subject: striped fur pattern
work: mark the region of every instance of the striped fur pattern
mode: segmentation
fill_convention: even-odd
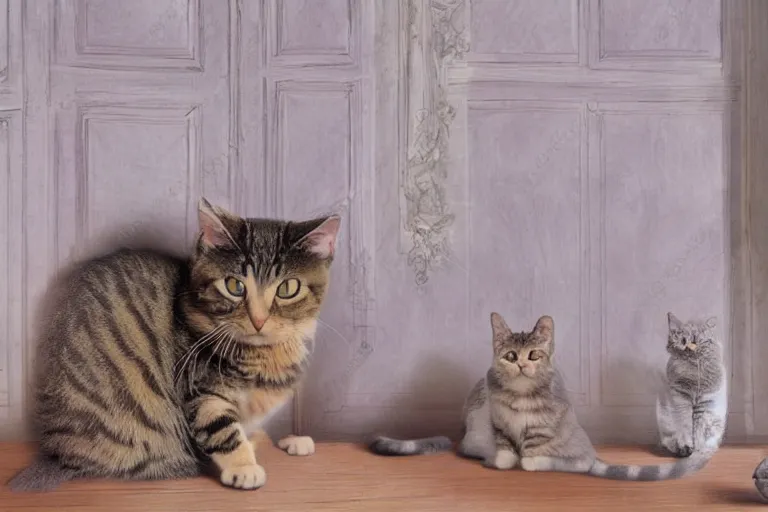
[[[82,477],[141,479],[181,478],[199,474],[203,466],[213,462],[224,485],[250,489],[264,485],[266,473],[257,462],[249,434],[258,432],[263,421],[292,396],[310,360],[307,345],[313,338],[318,314],[326,292],[339,224],[337,215],[298,223],[258,219],[243,219],[202,200],[199,207],[200,235],[190,260],[180,260],[149,251],[121,250],[77,267],[63,282],[65,292],[42,339],[40,357],[44,365],[39,381],[36,420],[39,436],[39,459],[10,482],[15,490],[48,490],[68,479]],[[311,438],[290,436],[277,444],[291,455],[309,455],[315,448]]]
[[[465,433],[458,447],[459,455],[482,460],[485,466],[501,470],[508,470],[518,466],[527,471],[552,471],[582,473],[604,478],[622,480],[661,480],[677,478],[693,473],[706,465],[709,456],[699,454],[673,463],[647,466],[607,464],[599,459],[586,433],[578,422],[573,409],[567,398],[562,378],[554,366],[554,320],[548,316],[541,317],[531,332],[512,332],[499,314],[492,312],[491,319],[493,334],[493,362],[485,378],[479,381],[470,392],[464,408]],[[386,443],[387,451],[405,451],[407,441]],[[382,445],[374,443],[371,448],[375,450]]]
[[[727,393],[727,377],[721,344],[717,341],[713,332],[716,320],[681,322],[671,311],[668,315],[669,332],[666,351],[670,354],[666,370],[666,385],[659,395],[657,402],[657,420],[662,448],[679,457],[686,457],[695,452],[712,452],[718,449],[723,439],[726,425],[728,404]]]

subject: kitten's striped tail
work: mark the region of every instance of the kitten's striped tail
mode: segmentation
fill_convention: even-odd
[[[607,463],[597,458],[589,470],[587,474],[602,478],[627,481],[656,481],[676,479],[690,475],[697,472],[705,467],[715,452],[695,452],[690,456],[675,462],[656,465],[616,465]]]
[[[71,480],[77,477],[77,471],[63,468],[52,459],[43,455],[39,455],[30,466],[17,473],[7,484],[13,492],[32,492],[51,491],[66,481]]]
[[[435,453],[449,450],[453,447],[450,439],[444,436],[437,436],[412,440],[400,440],[378,435],[368,447],[374,453],[379,455],[394,456],[418,455]]]

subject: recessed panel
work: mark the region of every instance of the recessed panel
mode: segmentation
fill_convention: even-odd
[[[362,6],[360,0],[325,0],[321,2],[310,0],[268,0],[266,14],[269,21],[267,35],[270,49],[269,56],[271,65],[295,67],[336,66],[346,67],[356,64],[359,50]]]
[[[127,2],[116,0],[58,0],[55,6],[55,55],[61,65],[107,69],[168,69],[202,70],[201,51],[202,38],[200,0],[138,0]],[[211,24],[217,16],[211,17]]]
[[[601,0],[600,5],[600,44],[601,56],[605,58],[615,57],[646,56],[688,57],[715,60],[719,60],[721,55],[721,0],[646,0],[642,1],[630,0]]]
[[[585,269],[583,230],[586,198],[581,195],[585,177],[581,164],[582,115],[578,108],[558,110],[544,106],[508,105],[490,106],[478,101],[469,113],[469,179],[470,229],[468,277],[471,331],[477,334],[478,350],[486,350],[491,357],[489,314],[494,311],[501,313],[514,331],[531,330],[539,316],[552,315],[556,326],[556,355],[570,391],[586,399],[588,341],[583,335],[587,295],[584,283]]]
[[[727,331],[725,284],[727,269],[725,253],[725,185],[723,166],[723,124],[721,113],[643,112],[604,113],[600,124],[601,170],[603,214],[602,237],[602,298],[603,330],[600,348],[602,405],[652,406],[667,359],[667,311],[673,311],[680,319],[717,317],[721,334]]]
[[[190,0],[132,0],[128,2],[117,0],[86,0],[81,2],[81,9],[79,22],[83,23],[85,49],[105,48],[163,49],[168,50],[174,48],[186,51],[190,39],[189,28]]]
[[[471,4],[471,42],[472,60],[496,62],[576,62],[578,58],[579,20],[579,0],[473,0]]]
[[[79,242],[117,236],[129,240],[139,236],[161,239],[171,247],[186,248],[188,241],[188,209],[195,186],[196,174],[194,163],[196,139],[193,120],[194,110],[188,116],[178,111],[108,108],[84,110],[81,120],[81,151],[77,171]]]

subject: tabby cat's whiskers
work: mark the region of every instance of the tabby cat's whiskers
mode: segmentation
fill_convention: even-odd
[[[174,382],[176,383],[180,377],[184,372],[185,368],[189,366],[190,362],[193,358],[196,359],[197,355],[207,346],[213,343],[225,329],[226,325],[220,325],[200,338],[190,347],[174,366]]]

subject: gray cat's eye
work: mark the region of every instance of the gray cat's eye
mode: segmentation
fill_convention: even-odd
[[[542,356],[541,352],[536,350],[529,352],[529,360],[534,361],[535,361],[539,360]]]
[[[510,362],[516,362],[518,358],[517,352],[513,351],[509,351],[504,355],[504,359],[505,359]]]
[[[245,288],[243,283],[239,280],[233,277],[228,277],[225,281],[225,285],[228,292],[232,295],[236,297],[242,297],[245,293]]]
[[[284,299],[289,299],[293,298],[297,296],[301,288],[301,284],[299,280],[294,278],[292,278],[283,281],[279,286],[276,293],[279,298]]]

